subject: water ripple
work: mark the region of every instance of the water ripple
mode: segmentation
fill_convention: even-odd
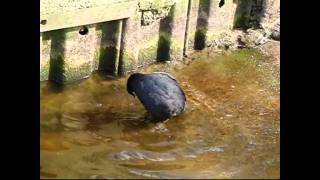
[[[196,156],[197,155],[206,153],[215,152],[219,153],[220,152],[224,152],[224,146],[211,146],[207,147],[200,147],[186,148],[182,148],[162,153],[149,151],[141,150],[124,150],[117,153],[112,153],[109,157],[114,160],[141,160],[160,161],[171,161],[175,160],[179,157],[195,158]]]

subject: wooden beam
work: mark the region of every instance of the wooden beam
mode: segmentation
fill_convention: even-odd
[[[105,6],[101,6],[83,9],[81,9],[74,11],[61,14],[62,13],[40,15],[40,32],[42,32],[79,26],[98,23],[103,22],[128,18],[133,15],[134,11],[135,11],[137,6],[137,2],[135,1],[128,1],[120,3],[116,3]]]

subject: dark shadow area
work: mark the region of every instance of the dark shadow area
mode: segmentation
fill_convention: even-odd
[[[263,17],[265,13],[267,5],[267,1],[265,0],[253,0],[253,2],[254,2],[250,13],[252,18],[251,17],[251,22],[250,22],[252,27],[257,28],[261,28],[261,26],[260,24]]]
[[[157,52],[157,61],[166,61],[170,60],[170,53],[171,41],[173,25],[174,12],[175,6],[172,6],[168,15],[164,18],[160,20],[159,32],[159,36]]]
[[[238,0],[237,2],[237,6],[236,11],[234,17],[234,24],[233,28],[236,29],[243,29],[245,30],[251,28],[260,28],[260,23],[264,13],[265,13],[266,1],[267,0]]]
[[[124,56],[124,52],[126,37],[127,33],[128,19],[123,19],[122,22],[122,29],[120,41],[120,49],[119,58],[118,71],[118,75],[121,76],[125,75],[126,70],[125,67]]]
[[[208,20],[210,16],[210,10],[211,0],[200,0],[199,2],[198,15],[196,28],[194,44],[194,49],[197,50],[201,50],[205,48],[207,32],[208,28]]]
[[[236,1],[237,5],[236,10],[234,15],[234,19],[233,28],[236,29],[247,29],[249,26],[250,11],[251,7],[252,0],[238,0]]]
[[[101,31],[100,52],[98,70],[102,73],[109,75],[115,76],[117,73],[117,56],[118,50],[116,49],[117,43],[117,39],[116,35],[119,28],[119,22],[118,20],[116,21],[112,21],[104,23],[97,25],[97,30],[101,30]]]
[[[62,85],[64,81],[64,75],[65,71],[64,64],[65,43],[66,39],[66,31],[64,30],[54,30],[56,31],[47,32],[43,34],[43,39],[50,39],[51,41],[50,55],[49,70],[49,75],[48,79],[52,82],[49,83],[52,88],[58,90],[62,88]]]

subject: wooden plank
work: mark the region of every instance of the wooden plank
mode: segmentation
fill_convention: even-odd
[[[49,14],[41,15],[40,24],[40,32],[42,32],[79,26],[98,23],[103,22],[128,18],[133,15],[137,6],[137,1],[128,1],[126,2],[111,4],[108,6],[102,6],[90,8],[82,9],[75,11],[70,12],[61,14]]]

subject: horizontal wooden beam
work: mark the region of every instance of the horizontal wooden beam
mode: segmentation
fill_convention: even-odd
[[[126,1],[124,2],[111,4],[107,6],[105,5],[96,7],[81,9],[75,11],[63,13],[49,14],[40,15],[40,32],[42,32],[79,26],[93,24],[103,22],[128,18],[132,16],[137,7],[137,1],[135,0],[133,1]]]

